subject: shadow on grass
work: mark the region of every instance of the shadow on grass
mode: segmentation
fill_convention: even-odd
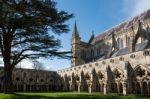
[[[102,95],[103,96],[97,95],[79,95],[77,94],[73,95],[69,95],[69,97],[66,93],[66,95],[50,96],[38,95],[29,95],[19,94],[16,94],[12,95],[11,99],[120,99],[120,96],[110,96],[106,95],[108,96]]]
[[[29,94],[20,94],[17,93],[12,95],[8,98],[7,99],[150,99],[150,96],[139,96],[133,95],[123,96],[115,94],[102,95],[100,94],[60,94],[56,95],[58,94],[53,95],[49,95],[49,94],[48,92],[47,95],[37,94],[31,94],[33,95]],[[7,98],[0,98],[1,99],[5,99]],[[54,94],[52,93],[50,93],[50,94]]]

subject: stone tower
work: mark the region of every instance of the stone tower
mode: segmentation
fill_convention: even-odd
[[[80,53],[81,55],[80,51],[80,47],[81,39],[79,35],[77,27],[76,22],[75,22],[72,34],[71,45],[71,49],[72,55],[71,64],[72,68],[74,66],[80,65],[82,63],[80,62],[81,60],[80,57],[81,59],[80,55],[81,57]]]

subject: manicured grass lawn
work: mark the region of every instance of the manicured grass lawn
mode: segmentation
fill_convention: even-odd
[[[58,93],[56,92],[54,93],[18,93],[11,95],[6,95],[2,93],[0,93],[0,99],[150,99],[150,96],[139,96],[133,95],[123,96],[115,94],[110,94],[104,95],[101,93],[94,93],[90,94],[86,93],[79,93],[79,94],[74,92],[70,93],[72,92],[67,93],[69,92],[61,92],[63,93],[59,92]]]

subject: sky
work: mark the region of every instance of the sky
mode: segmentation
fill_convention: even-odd
[[[57,6],[58,10],[63,10],[68,12],[69,13],[73,13],[75,17],[66,22],[69,26],[70,31],[69,32],[62,35],[58,38],[62,41],[62,48],[59,50],[70,50],[71,48],[71,37],[74,24],[75,20],[76,20],[79,33],[80,36],[82,41],[88,41],[91,35],[93,30],[96,37],[98,35],[102,32],[105,31],[118,24],[135,16],[148,9],[149,7],[150,9],[150,0],[54,0],[57,2]],[[40,58],[39,60],[43,65],[46,70],[59,70],[61,69],[70,67],[70,60],[65,59],[61,59],[55,58],[53,60],[49,59],[44,59]],[[26,60],[19,64],[20,65],[24,68],[32,68],[32,66],[33,64],[29,61]]]

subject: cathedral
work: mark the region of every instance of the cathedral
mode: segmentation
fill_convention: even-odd
[[[20,69],[18,68],[14,69],[12,77],[15,91],[75,91],[79,93],[82,92],[90,92],[88,93],[96,92],[100,92],[105,94],[110,93],[116,93],[124,95],[131,94],[150,95],[150,9],[141,14],[116,26],[112,27],[112,28],[101,33],[97,36],[92,35],[88,42],[82,41],[78,31],[76,23],[75,22],[74,28],[72,33],[71,46],[72,57],[71,58],[71,67],[57,71],[49,71],[26,69]],[[3,68],[0,68],[0,91],[4,90],[3,89]]]
[[[63,90],[66,91],[70,91],[87,92],[91,93],[92,92],[103,92],[104,94],[111,93],[116,93],[124,95],[133,94],[150,95],[150,9],[141,14],[116,26],[112,27],[112,28],[101,33],[97,36],[92,35],[88,42],[82,41],[78,31],[76,23],[75,23],[71,41],[72,48],[71,49],[72,52],[71,67],[58,71],[58,73],[63,80],[62,82]]]

